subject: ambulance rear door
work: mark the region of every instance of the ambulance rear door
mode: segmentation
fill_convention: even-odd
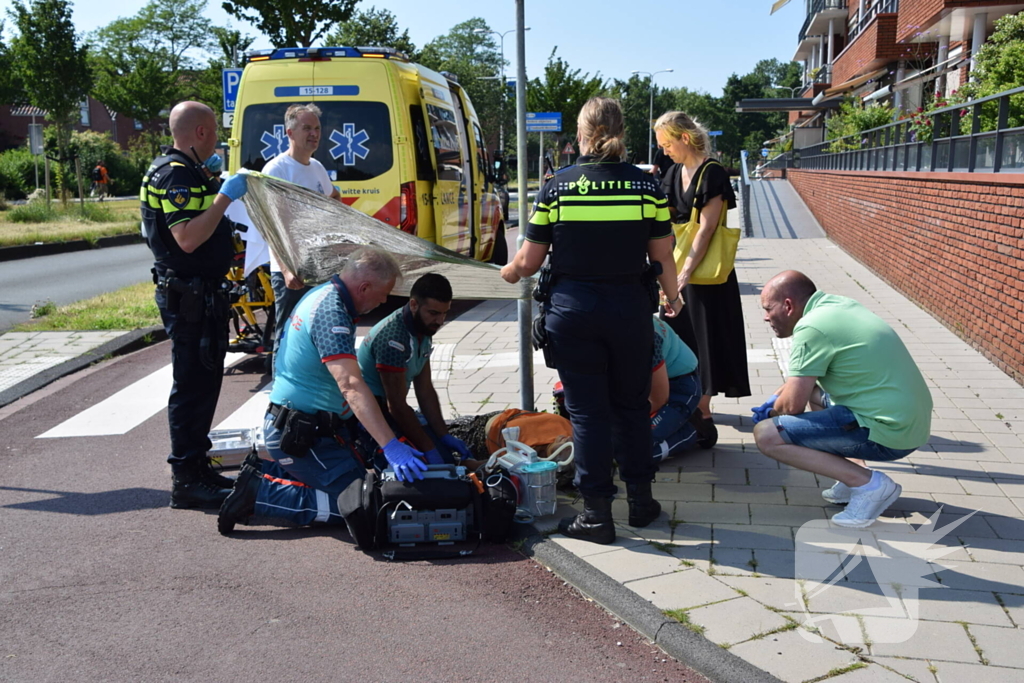
[[[434,73],[421,69],[421,89],[427,132],[434,159],[436,174],[432,196],[436,230],[435,240],[438,244],[463,255],[474,257],[471,215],[470,175],[467,171],[468,151],[462,120],[461,109],[456,110],[452,94],[446,81],[442,79],[435,81],[428,77]]]

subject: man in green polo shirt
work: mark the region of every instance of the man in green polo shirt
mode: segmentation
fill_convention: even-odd
[[[754,411],[754,438],[761,452],[782,463],[838,480],[835,485],[821,494],[827,501],[848,506],[831,519],[836,525],[855,528],[867,527],[901,495],[902,487],[881,471],[867,469],[863,461],[891,461],[904,457],[928,442],[932,401],[927,385],[905,345],[889,325],[855,300],[818,291],[809,277],[797,271],[784,271],[767,282],[760,297],[765,319],[779,338],[793,337],[788,379],[779,391]]]

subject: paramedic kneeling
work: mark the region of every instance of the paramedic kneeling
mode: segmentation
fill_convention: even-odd
[[[868,309],[850,298],[818,292],[808,276],[796,271],[784,271],[767,282],[760,295],[765,319],[779,338],[793,337],[788,379],[778,392],[754,410],[754,438],[761,452],[785,464],[838,480],[835,485],[821,494],[830,503],[848,503],[846,510],[831,517],[836,525],[860,529],[871,525],[900,495],[903,488],[884,473],[864,467],[864,460],[891,461],[904,457],[926,443],[930,433],[932,401],[928,387],[908,350],[894,330]]]
[[[401,480],[421,479],[426,467],[419,452],[396,439],[371,392],[361,376],[355,353],[355,319],[383,303],[401,274],[395,259],[384,251],[363,247],[351,255],[340,274],[310,291],[296,306],[290,321],[291,329],[281,343],[264,431],[268,451],[275,462],[267,462],[251,456],[246,460],[231,492],[221,508],[217,527],[222,534],[230,533],[236,524],[308,525],[315,522],[343,524],[336,498],[350,483],[365,476],[368,460],[356,445],[355,418],[383,448],[385,458]]]
[[[432,378],[430,362],[433,335],[441,328],[450,309],[453,296],[451,285],[445,277],[436,273],[426,273],[412,285],[408,303],[376,324],[366,336],[357,354],[362,376],[380,405],[385,418],[400,438],[408,439],[414,447],[423,452],[428,464],[453,464],[457,452],[460,459],[472,456],[465,443],[448,433]],[[420,409],[419,415],[407,402],[410,385],[414,388],[416,399]]]

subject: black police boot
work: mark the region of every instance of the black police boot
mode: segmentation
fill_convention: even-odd
[[[234,483],[234,487],[221,506],[218,518],[218,531],[223,535],[229,535],[234,529],[236,524],[248,524],[254,515],[258,491],[262,477],[260,469],[245,465]]]
[[[704,418],[700,410],[695,410],[691,415],[689,420],[690,424],[694,427],[697,433],[697,445],[703,449],[708,449],[712,448],[716,445],[718,438],[718,432],[716,427],[712,418]]]
[[[204,458],[201,470],[201,477],[208,483],[218,488],[227,489],[231,489],[235,483],[235,478],[225,476],[215,469],[208,458]]]
[[[584,497],[584,511],[573,518],[562,519],[559,524],[559,532],[569,537],[601,544],[609,544],[615,541],[615,530],[612,518],[611,506],[612,502],[611,498],[590,498]]]
[[[630,526],[639,528],[646,527],[658,517],[661,511],[660,503],[653,499],[651,481],[642,483],[626,483],[629,514],[628,521]]]
[[[176,467],[172,475],[172,486],[170,507],[176,509],[187,509],[191,508],[217,510],[230,492],[230,488],[223,488],[211,482],[204,476],[202,463],[187,463]]]

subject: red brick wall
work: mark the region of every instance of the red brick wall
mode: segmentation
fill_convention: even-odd
[[[955,9],[976,7],[981,8],[991,8],[1002,6],[1019,4],[1019,0],[901,0],[899,8],[899,28],[897,40],[902,42],[913,38],[915,34],[919,32],[933,30],[933,26],[946,14]],[[996,12],[1001,15],[1006,10]]]
[[[919,32],[929,30],[940,17],[939,16],[947,2],[943,0],[901,0],[899,10],[899,26],[896,39],[901,42],[913,37]]]
[[[842,51],[835,61],[832,80],[834,85],[841,84],[874,68],[879,68],[886,62],[901,58],[904,47],[896,45],[897,14],[880,14]]]
[[[1020,383],[1024,383],[1024,179],[1010,174],[987,174],[812,171],[789,170],[788,178],[832,240],[942,322]]]

